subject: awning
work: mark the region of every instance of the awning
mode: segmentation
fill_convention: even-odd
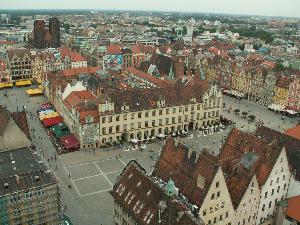
[[[268,110],[269,109],[277,111],[282,111],[286,108],[284,106],[276,104],[270,104],[272,105],[268,106]]]
[[[56,125],[55,125],[50,128],[51,132],[53,133],[56,138],[60,138],[62,137],[70,134],[69,129],[65,123],[60,123]]]
[[[29,89],[26,91],[29,96],[38,95],[42,95],[43,94],[43,90],[41,89]]]
[[[20,81],[16,81],[15,85],[18,87],[19,86],[27,86],[32,85],[32,84],[31,80],[22,80]]]
[[[43,114],[38,117],[40,118],[38,119],[42,120],[50,118],[57,117],[60,115],[56,112],[52,112],[54,113],[46,114],[47,115]]]
[[[63,146],[66,150],[79,149],[80,147],[80,143],[78,139],[76,138],[74,134],[71,134],[67,135],[61,138],[60,141]]]
[[[39,111],[38,115],[39,113],[39,116],[41,116],[49,114],[53,113],[56,111],[53,109],[42,109],[42,111]]]
[[[59,117],[56,117],[45,119],[42,121],[43,125],[47,128],[55,125],[64,121],[63,120],[62,118],[58,116]]]

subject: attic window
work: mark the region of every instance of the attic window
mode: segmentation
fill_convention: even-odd
[[[202,189],[204,188],[205,184],[205,178],[203,176],[199,175],[198,174],[197,185],[198,187]]]
[[[128,180],[134,175],[132,173],[128,176]]]
[[[140,180],[137,184],[137,188],[138,187],[141,185],[141,181]]]

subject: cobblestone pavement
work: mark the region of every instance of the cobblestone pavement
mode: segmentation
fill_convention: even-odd
[[[37,150],[43,160],[56,175],[59,179],[60,184],[62,191],[62,198],[63,202],[67,207],[67,213],[71,218],[75,225],[113,225],[112,214],[113,200],[108,192],[112,187],[115,182],[117,177],[130,160],[136,160],[145,168],[148,173],[151,173],[155,161],[164,143],[165,142],[159,140],[146,146],[144,150],[134,150],[130,144],[117,148],[99,148],[94,151],[89,149],[56,156],[56,151],[51,142],[49,137],[36,116],[36,111],[40,103],[48,101],[44,96],[28,98],[25,93],[27,88],[15,88],[7,91],[8,97],[4,97],[5,90],[0,91],[0,100],[1,104],[7,106],[10,111],[17,111],[26,108],[30,129],[35,128],[35,132],[32,132],[33,142],[37,147]],[[239,101],[225,96],[224,100],[226,107],[238,108],[242,111],[246,110],[251,114],[264,121],[267,126],[281,131],[296,124],[299,120],[295,119],[286,118],[282,120],[282,116],[267,110],[263,107],[254,103],[243,100]],[[206,148],[214,154],[218,154],[222,144],[231,128],[227,127],[223,132],[217,132],[205,136],[196,132],[191,132],[193,137],[185,138],[178,139],[196,151]],[[236,122],[236,126],[245,131],[255,131],[255,123],[249,123],[240,116],[224,111],[222,115]]]

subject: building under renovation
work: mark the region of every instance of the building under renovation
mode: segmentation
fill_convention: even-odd
[[[21,148],[0,152],[0,225],[17,225],[21,224],[36,225],[58,225],[61,221],[60,192],[57,179],[39,158],[34,150],[30,147],[25,147]]]

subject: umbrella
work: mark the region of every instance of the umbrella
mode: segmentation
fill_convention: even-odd
[[[162,134],[158,134],[158,137],[162,138],[163,137],[166,135]]]
[[[134,143],[138,143],[138,140],[136,139],[131,139],[131,142]]]

